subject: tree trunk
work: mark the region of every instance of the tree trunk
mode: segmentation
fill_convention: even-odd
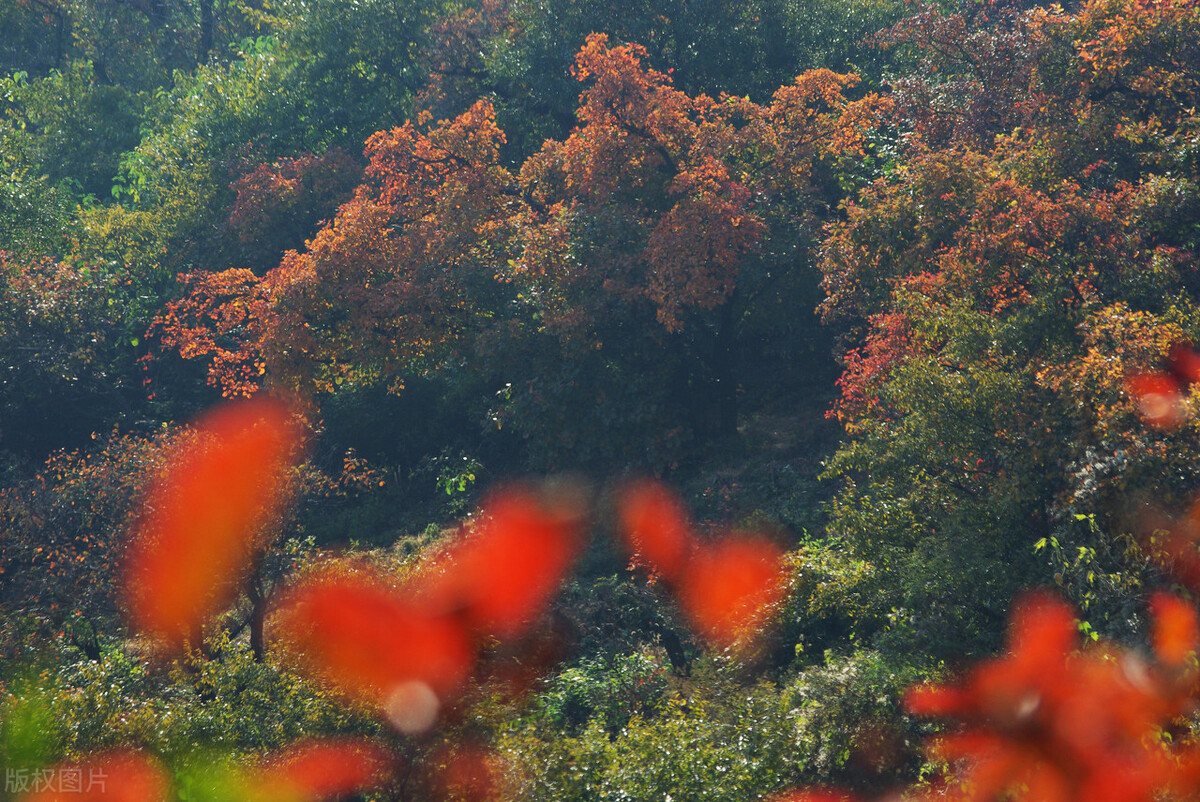
[[[200,32],[197,56],[197,63],[202,64],[206,62],[213,48],[214,40],[214,0],[200,0]]]
[[[265,661],[265,646],[264,627],[267,608],[266,599],[267,594],[263,590],[260,577],[255,576],[248,586],[247,594],[251,603],[251,608],[249,622],[249,640],[252,653],[255,659],[260,662]]]
[[[55,22],[55,38],[53,62],[52,67],[61,68],[65,60],[66,54],[66,18],[64,10],[56,4],[52,4],[43,0],[34,0],[35,4],[45,11],[47,15],[53,17]]]

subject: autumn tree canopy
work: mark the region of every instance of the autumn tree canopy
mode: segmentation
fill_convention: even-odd
[[[887,103],[872,93],[850,101],[845,93],[858,79],[820,69],[803,74],[763,106],[742,98],[691,96],[673,87],[670,76],[645,67],[646,51],[634,45],[613,46],[597,34],[577,56],[574,75],[583,84],[576,130],[564,141],[549,140],[515,172],[500,160],[505,139],[490,104],[482,100],[454,120],[422,121],[377,134],[368,141],[366,179],[302,253],[292,253],[260,280],[238,272],[193,276],[189,293],[158,320],[168,346],[211,359],[210,380],[229,394],[243,394],[258,374],[294,388],[329,392],[342,383],[402,382],[406,375],[440,369],[456,361],[520,388],[534,376],[505,373],[532,351],[541,381],[577,360],[600,359],[612,370],[639,371],[653,358],[674,378],[660,391],[665,403],[691,409],[694,434],[731,430],[735,422],[739,339],[747,318],[762,314],[789,286],[809,278],[808,255],[825,172],[837,169],[837,160],[861,154]],[[672,412],[654,422],[668,426]]]

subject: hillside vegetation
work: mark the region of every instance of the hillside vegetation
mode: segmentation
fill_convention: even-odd
[[[192,799],[829,800],[896,792],[977,800],[1146,800],[1200,795],[1200,753],[1194,745],[1200,569],[1200,421],[1195,417],[1200,343],[1200,4],[1193,0],[1100,0],[1043,6],[1017,0],[655,0],[356,0],[0,0],[0,736],[1,800]]]

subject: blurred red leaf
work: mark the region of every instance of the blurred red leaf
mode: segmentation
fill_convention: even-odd
[[[630,486],[620,498],[620,515],[627,548],[634,555],[644,559],[655,572],[670,580],[678,578],[695,544],[687,514],[677,496],[659,482],[642,481]]]
[[[369,575],[327,576],[304,582],[281,595],[271,622],[283,642],[296,651],[310,672],[350,696],[381,706],[398,728],[412,733],[432,726],[442,701],[457,689],[470,672],[475,652],[462,622],[448,615],[432,613],[408,596]]]
[[[643,481],[628,487],[619,501],[622,532],[627,547],[636,558],[642,558],[671,585],[693,627],[718,648],[749,645],[745,638],[759,629],[785,590],[781,549],[768,539],[754,534],[731,534],[715,541],[701,541],[695,537],[682,503],[672,491],[656,481]]]
[[[735,534],[713,543],[707,543],[698,548],[687,564],[678,591],[680,600],[694,627],[715,645],[722,648],[734,646],[759,629],[785,590],[782,573],[782,552],[775,544],[763,537],[747,534]]]
[[[961,689],[931,684],[910,687],[903,697],[903,706],[910,713],[917,716],[948,717],[967,708],[971,701],[970,696]]]
[[[854,802],[854,797],[842,792],[825,789],[805,789],[787,792],[770,797],[768,802]]]
[[[65,762],[45,770],[46,787],[20,798],[21,802],[166,802],[170,794],[170,782],[168,774],[156,759],[137,752],[114,752],[79,762]]]
[[[241,783],[244,798],[253,802],[306,802],[326,799],[365,790],[380,785],[390,774],[394,761],[390,753],[380,745],[361,739],[348,739],[303,740],[264,760],[256,769],[248,773]]]
[[[1017,600],[1012,614],[1007,638],[1011,663],[1021,674],[1032,675],[1047,669],[1060,667],[1064,659],[1076,648],[1078,641],[1078,631],[1077,620],[1069,605],[1056,597],[1046,594],[1033,594]]]
[[[1181,342],[1172,346],[1169,357],[1170,372],[1180,381],[1184,383],[1195,383],[1200,381],[1200,355],[1194,350],[1190,344]]]
[[[504,775],[504,766],[498,755],[480,746],[472,744],[457,744],[443,747],[430,757],[429,764],[436,768],[432,783],[440,797],[477,802],[498,798]]]
[[[1154,800],[1158,791],[1174,782],[1175,762],[1152,739],[1185,708],[1186,698],[1175,681],[1165,680],[1131,654],[1113,654],[1098,649],[1077,653],[1078,631],[1068,605],[1048,596],[1035,595],[1018,602],[1010,625],[1008,654],[977,665],[957,688],[929,686],[910,692],[905,701],[910,712],[955,717],[965,728],[936,740],[930,750],[936,758],[950,762],[965,761],[961,782],[967,799],[995,799],[1023,787],[1022,798],[1050,802],[1078,800]],[[1177,629],[1179,621],[1164,621],[1165,629]],[[1178,648],[1180,641],[1173,635],[1171,648]],[[1169,617],[1180,613],[1172,607]]]
[[[198,642],[202,625],[234,601],[244,574],[258,546],[254,538],[280,502],[283,473],[297,449],[298,433],[285,406],[275,401],[259,399],[222,406],[196,422],[193,433],[170,458],[165,475],[149,490],[128,554],[125,593],[130,620],[135,629],[179,648],[185,641]]]
[[[1184,388],[1176,378],[1166,373],[1134,373],[1126,378],[1126,390],[1135,401],[1139,413],[1147,423],[1158,428],[1171,429],[1180,426],[1187,418],[1187,410],[1184,400]]]
[[[476,529],[452,546],[418,593],[433,608],[462,613],[476,633],[508,638],[520,634],[535,617],[542,612],[562,582],[581,545],[580,530],[583,513],[582,504],[568,493],[544,499],[526,489],[511,489],[494,496],[481,508]]]
[[[1176,580],[1193,590],[1200,590],[1200,501],[1195,501],[1186,515],[1176,518],[1153,508],[1146,512],[1142,524],[1144,534],[1140,539],[1143,546],[1154,560]]]
[[[1165,593],[1158,593],[1151,599],[1151,609],[1154,621],[1153,638],[1154,652],[1160,663],[1172,667],[1182,667],[1189,656],[1195,652],[1200,644],[1200,626],[1195,609],[1191,605],[1179,598]]]

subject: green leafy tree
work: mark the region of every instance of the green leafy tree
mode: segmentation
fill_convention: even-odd
[[[1159,580],[1132,546],[1140,497],[1179,504],[1197,477],[1193,429],[1148,433],[1140,426],[1123,377],[1166,359],[1172,340],[1195,338],[1197,322],[1193,253],[1189,249],[1195,164],[1178,162],[1177,138],[1123,134],[1128,130],[1186,131],[1193,124],[1194,68],[1175,61],[1169,37],[1197,21],[1194,11],[1167,4],[1146,15],[1128,14],[1112,4],[1094,3],[1069,16],[1029,11],[1016,26],[1038,42],[1031,66],[1018,70],[1048,102],[1033,108],[1010,108],[1027,120],[1025,127],[989,143],[957,127],[964,118],[935,101],[902,105],[919,140],[891,180],[881,180],[860,195],[823,245],[827,315],[863,326],[843,360],[842,399],[834,409],[849,437],[826,471],[842,488],[831,510],[830,528],[878,570],[880,618],[891,635],[946,656],[961,651],[963,632],[986,649],[1018,587],[1054,581],[1070,586],[1085,605],[1106,598],[1088,613],[1120,630],[1139,589]],[[1143,94],[1154,80],[1168,81],[1159,102],[1149,103]],[[1046,561],[1047,542],[1080,554]],[[1099,73],[1130,88],[1095,91]]]

